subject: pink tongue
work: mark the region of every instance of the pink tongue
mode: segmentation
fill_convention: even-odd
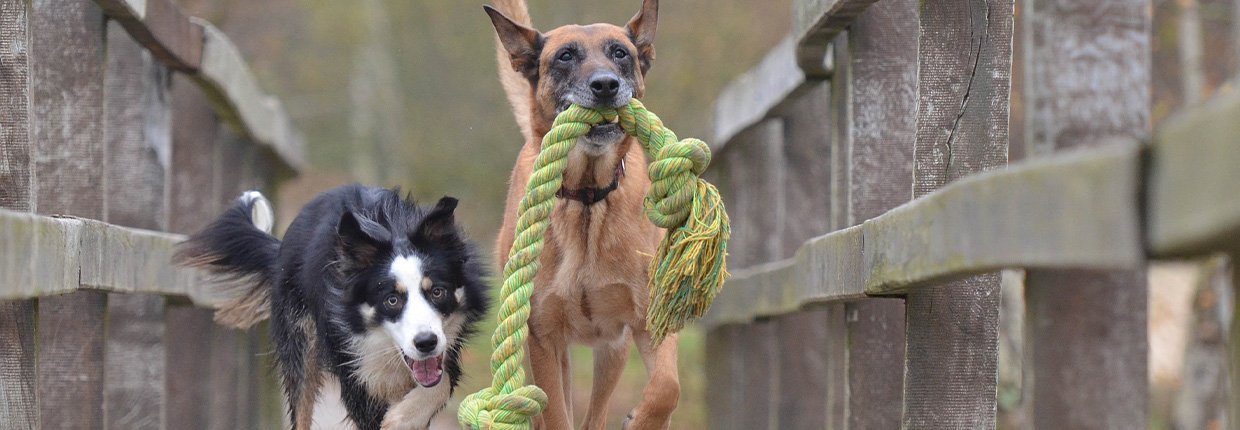
[[[412,361],[409,364],[415,380],[420,386],[427,387],[431,387],[437,385],[442,378],[441,356],[430,358],[424,360]]]

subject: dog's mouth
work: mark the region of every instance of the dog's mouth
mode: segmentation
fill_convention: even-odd
[[[412,376],[419,386],[427,388],[432,387],[441,382],[443,374],[443,354],[420,360],[415,360],[407,356],[405,357],[405,361],[411,372]]]
[[[619,137],[624,134],[618,123],[613,120],[612,122],[599,124],[592,127],[586,135],[587,140],[594,142],[609,142],[615,140]]]

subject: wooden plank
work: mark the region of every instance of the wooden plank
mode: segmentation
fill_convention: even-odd
[[[164,296],[139,294],[110,294],[107,303],[107,337],[105,350],[104,415],[107,429],[162,429],[164,422],[164,405],[168,397],[164,395],[165,377],[165,361]]]
[[[1206,253],[1216,249],[1240,250],[1240,203],[1230,196],[1240,195],[1240,172],[1235,167],[1240,161],[1240,153],[1235,136],[1240,135],[1240,125],[1235,120],[1240,114],[1240,95],[1233,93],[1196,108],[1183,112],[1160,127],[1151,150],[1150,172],[1147,187],[1149,214],[1147,229],[1151,254],[1158,256],[1180,256]]]
[[[39,300],[37,316],[37,379],[36,387],[40,412],[39,423],[44,428],[104,429],[103,398],[104,374],[104,338],[106,293],[83,291],[70,294],[46,297]]]
[[[779,367],[780,362],[777,339],[782,335],[776,331],[777,325],[770,321],[760,321],[752,324],[738,327],[732,352],[740,362],[740,376],[735,381],[739,384],[736,388],[743,387],[743,404],[734,405],[743,412],[736,415],[735,429],[759,429],[777,430],[782,428],[779,413],[780,388]]]
[[[213,325],[211,311],[188,306],[177,305],[166,307],[165,333],[166,381],[165,391],[167,395],[165,429],[206,429],[211,419],[209,414],[211,366],[211,356],[212,343],[209,338]]]
[[[103,141],[104,23],[101,11],[93,3],[64,0],[39,0],[31,3],[29,50],[30,73],[31,139],[35,147],[34,156],[36,208],[39,212],[101,218],[106,207],[102,190]],[[37,395],[39,399],[40,423],[44,428],[102,428],[104,353],[103,348],[105,295],[96,291],[41,298],[38,311]]]
[[[828,49],[829,44],[858,16],[876,0],[794,0],[793,5],[793,24],[792,33],[796,41],[798,65],[811,77],[825,77],[833,74]]]
[[[912,199],[913,165],[913,149],[916,137],[917,89],[917,3],[907,0],[895,0],[874,5],[858,18],[850,34],[851,64],[850,100],[851,154],[850,225],[857,225]]]
[[[1140,149],[1135,142],[1114,141],[1111,145],[1088,151],[1078,151],[1032,160],[1001,170],[966,178],[864,223],[868,294],[900,294],[929,283],[1011,267],[1046,268],[1130,268],[1143,266],[1138,205]]]
[[[206,226],[215,215],[216,197],[219,193],[214,189],[213,174],[216,165],[215,158],[216,135],[218,131],[215,114],[201,91],[192,81],[178,75],[173,77],[172,91],[173,115],[172,121],[173,127],[170,192],[170,216],[169,231],[185,234],[190,234]]]
[[[105,177],[108,206],[103,219],[109,222],[138,228],[159,229],[165,227],[164,182],[171,134],[168,95],[169,72],[152,60],[150,54],[128,36],[117,22],[109,21],[107,32],[108,54],[105,87],[105,139],[107,159]],[[165,299],[159,295],[113,293],[108,296],[105,352],[104,415],[106,427],[112,429],[162,429],[164,421],[164,307]],[[100,266],[115,267],[114,250],[105,248],[108,254],[100,256]],[[157,266],[169,266],[166,259]]]
[[[146,293],[186,297],[200,306],[210,307],[218,303],[208,283],[201,281],[201,273],[174,267],[168,263],[177,243],[184,240],[185,236],[113,226],[102,222],[69,218],[54,218],[0,209],[0,273],[0,299],[31,298],[87,290]]]
[[[734,139],[734,146],[723,152],[722,156],[726,161],[730,186],[725,187],[723,196],[728,207],[732,208],[730,214],[734,228],[728,255],[730,267],[741,268],[781,258],[782,245],[779,236],[770,232],[781,232],[784,221],[783,159],[783,125],[780,120],[772,119],[759,123]]]
[[[849,171],[850,179],[848,225],[856,225],[911,199],[913,146],[916,140],[917,81],[917,2],[910,0],[893,0],[874,4],[857,17],[848,35],[849,90]],[[903,401],[904,323],[904,303],[900,299],[878,300],[872,299],[846,304],[848,339],[848,428],[894,428],[899,425]]]
[[[1144,273],[1133,271],[1028,271],[1026,292],[1027,324],[1026,350],[1033,368],[1025,370],[1033,375],[1026,378],[1026,384],[1031,384],[1033,421],[1037,428],[1043,428],[1043,423],[1064,424],[1045,428],[1137,428],[1133,424],[1146,422],[1147,380],[1145,357],[1148,352]],[[1113,294],[1115,285],[1140,290],[1142,294]],[[1100,409],[1089,405],[1110,405]]]
[[[735,272],[713,303],[711,309],[700,322],[705,328],[734,323],[746,323],[756,318],[786,314],[813,304],[864,298],[865,275],[862,252],[862,227],[857,226],[831,233],[808,241],[791,259],[764,264]]]
[[[0,422],[5,423],[6,428],[17,430],[34,430],[40,428],[35,383],[36,378],[35,357],[35,300],[17,300],[15,301],[0,301],[0,341],[6,346],[0,349]]]
[[[1136,200],[1141,149],[1131,142],[1082,151],[1075,151],[1031,160],[1000,170],[968,177],[856,227],[837,231],[806,241],[791,258],[736,271],[701,324],[714,326],[785,314],[813,304],[855,299],[870,295],[904,294],[936,283],[1010,267],[1050,268],[1122,268],[1141,265]],[[1059,223],[1060,219],[1074,219],[1075,223]],[[984,218],[970,215],[985,212]]]
[[[1010,82],[1013,0],[973,0],[965,2],[929,0],[921,3],[919,50],[919,97],[917,142],[915,148],[914,195],[920,197],[971,174],[1000,167],[1007,163],[1008,119],[1008,97]],[[997,271],[909,293],[906,299],[906,348],[903,428],[991,428],[996,425],[998,340],[1000,293]],[[990,217],[990,212],[972,210],[967,218]]]
[[[170,75],[166,69],[152,61],[149,53],[128,36],[115,21],[110,21],[108,27],[108,53],[105,92],[105,140],[108,149],[105,175],[106,191],[109,203],[103,220],[118,225],[160,231],[166,224],[166,209],[164,205],[164,184],[171,150]]]
[[[193,76],[216,109],[220,117],[237,131],[275,154],[288,169],[297,170],[305,166],[304,146],[300,134],[293,128],[285,110],[279,100],[263,93],[236,46],[219,30],[206,21],[194,17],[193,22],[203,29],[205,39],[200,72]]]
[[[805,75],[797,66],[795,58],[795,47],[792,39],[784,39],[777,45],[752,69],[739,76],[721,91],[714,104],[714,138],[710,143],[712,151],[718,151],[726,145],[739,133],[765,119],[770,111],[798,92],[803,90],[807,82]]]
[[[828,430],[847,430],[849,397],[848,395],[849,339],[846,304],[842,303],[833,303],[823,307],[827,314],[825,323],[821,329],[825,333],[826,341],[824,347],[827,353],[823,367],[822,380],[827,387],[826,398],[826,415],[824,428]]]
[[[95,0],[108,17],[120,23],[131,36],[154,55],[161,63],[180,72],[193,73],[198,70],[202,56],[203,38],[202,29],[192,23],[176,4],[169,0]]]
[[[778,352],[774,357],[778,370],[777,377],[779,390],[772,396],[777,402],[775,414],[778,418],[778,429],[826,429],[827,418],[833,411],[823,412],[827,404],[832,380],[826,377],[830,360],[843,354],[833,354],[832,347],[840,346],[831,342],[831,335],[843,333],[842,312],[833,315],[839,317],[838,324],[831,320],[833,314],[825,308],[787,314],[772,321]],[[843,411],[838,411],[837,416],[841,416]]]
[[[1040,428],[1147,428],[1147,289],[1144,270],[1098,272],[1029,270],[1027,274],[1028,356],[1032,427]],[[1026,25],[1026,139],[1031,157],[1074,146],[1094,145],[1114,137],[1139,139],[1149,131],[1150,81],[1150,3],[1143,0],[1124,0],[1111,2],[1080,4],[1068,9],[1051,1],[1032,1],[1023,12]]]
[[[31,210],[33,206],[32,194],[34,175],[32,167],[32,149],[29,138],[30,129],[29,118],[29,92],[28,24],[27,5],[25,1],[0,1],[0,207],[16,210]]]
[[[831,177],[830,188],[830,230],[836,230],[850,226],[851,206],[851,160],[852,106],[849,99],[852,92],[849,87],[851,80],[851,68],[849,36],[846,32],[837,36],[832,44],[832,56],[836,69],[830,82],[831,133],[830,138],[831,164],[830,173]]]
[[[200,381],[206,388],[210,400],[205,406],[208,419],[205,427],[210,430],[230,430],[242,427],[243,417],[239,417],[239,405],[237,401],[237,394],[245,389],[240,377],[242,352],[239,347],[242,340],[240,331],[218,326],[213,324],[209,330],[210,354],[206,359],[209,367],[209,378]]]
[[[736,350],[737,335],[741,330],[741,326],[731,325],[716,328],[707,332],[705,345],[706,356],[714,358],[705,362],[706,372],[709,377],[710,387],[706,394],[708,428],[724,430],[743,429],[739,424],[739,418],[747,408],[740,379],[744,376],[743,362],[732,352]]]
[[[905,309],[904,303],[897,299],[872,299],[845,303],[848,353],[847,358],[848,368],[847,387],[848,398],[847,429],[898,428],[886,426],[890,424],[899,425],[903,399],[901,386],[903,382],[901,367],[904,360],[904,343],[905,321],[903,317]]]
[[[784,122],[784,163],[783,170],[790,173],[784,175],[785,217],[795,222],[785,222],[780,233],[782,245],[780,256],[792,255],[807,240],[832,231],[830,212],[831,208],[832,155],[831,140],[833,113],[830,109],[830,84],[824,81],[808,85],[802,93],[791,98],[775,112]]]
[[[830,146],[831,120],[829,83],[824,81],[806,85],[804,92],[790,98],[775,112],[784,122],[784,170],[791,173],[785,175],[785,217],[794,222],[785,222],[779,234],[782,243],[780,255],[792,255],[805,240],[830,232],[830,209],[831,155]],[[778,427],[786,429],[823,429],[827,423],[824,412],[830,382],[825,378],[826,366],[831,355],[827,328],[831,314],[825,308],[788,314],[773,321],[777,335],[778,384],[776,416]],[[843,334],[842,318],[835,329]]]
[[[100,219],[104,208],[102,196],[102,139],[104,58],[103,16],[96,5],[69,0],[40,0],[32,3],[30,26],[30,92],[31,118],[31,139],[35,146],[37,211],[46,214],[65,214]]]

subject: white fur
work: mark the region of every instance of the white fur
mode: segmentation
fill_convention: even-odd
[[[352,349],[358,362],[354,375],[370,392],[390,403],[397,401],[416,386],[411,373],[405,362],[401,352],[392,343],[391,337],[383,331],[369,330],[359,339],[354,337]]]
[[[359,312],[363,318],[363,322],[368,325],[372,323],[374,319],[376,313],[376,309],[368,304],[363,303],[360,307]]]
[[[251,204],[251,218],[252,222],[256,228],[269,234],[272,232],[274,225],[274,215],[272,207],[269,201],[258,191],[251,190],[242,194],[242,200]]]
[[[390,407],[381,426],[384,430],[400,430],[409,429],[413,430],[428,429],[431,421],[445,406],[452,392],[450,384],[443,382],[429,389],[423,388],[415,389],[409,392],[396,404]]]
[[[416,360],[421,360],[443,354],[447,346],[442,317],[432,305],[427,302],[420,286],[423,278],[422,263],[421,259],[415,256],[400,256],[393,260],[390,271],[397,281],[406,287],[406,301],[400,317],[394,322],[385,322],[383,326],[405,355]],[[433,333],[438,340],[436,347],[431,353],[423,353],[414,348],[414,340],[417,335],[426,332]]]

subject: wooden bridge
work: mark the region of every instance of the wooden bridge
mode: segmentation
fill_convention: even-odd
[[[769,429],[994,428],[996,422],[1001,293],[1014,287],[1025,308],[1007,309],[1025,318],[1021,399],[1031,427],[1043,429],[1145,429],[1148,423],[1146,266],[1154,261],[1234,253],[1240,246],[1240,96],[1236,91],[1237,1],[1200,2],[1212,11],[1211,51],[1202,52],[1201,17],[1194,8],[1180,24],[1171,58],[1151,56],[1153,12],[1179,17],[1186,2],[1155,7],[1148,1],[1073,2],[990,0],[796,0],[792,35],[723,93],[716,104],[716,160],[712,173],[729,204],[735,231],[730,260],[735,275],[708,314],[708,406],[712,429]],[[1205,94],[1202,69],[1225,67],[1222,94],[1170,114],[1151,97],[1151,75],[1184,75],[1183,106]],[[1231,428],[1240,428],[1240,395],[1232,394],[1227,411]],[[1152,128],[1152,104],[1169,118]],[[1236,370],[1240,349],[1233,341],[1228,362]],[[1231,393],[1240,393],[1238,372],[1232,372]]]
[[[794,0],[793,34],[720,96],[716,109],[715,164],[710,173],[729,201],[735,234],[730,256],[735,275],[702,325],[708,330],[708,406],[712,429],[774,429],[995,428],[1002,295],[1023,290],[1024,332],[1021,399],[1031,427],[1050,429],[1139,429],[1148,427],[1146,267],[1153,261],[1232,254],[1240,248],[1240,96],[1236,89],[1240,19],[1230,19],[1226,44],[1177,48],[1178,63],[1150,53],[1159,8],[1140,0],[1064,4],[1040,0]],[[279,102],[259,89],[234,44],[209,22],[185,17],[170,0],[0,0],[0,300],[0,428],[280,428],[283,418],[280,395],[270,376],[265,330],[233,331],[211,323],[212,296],[197,275],[167,265],[172,246],[244,189],[270,190],[302,168],[302,144]],[[1167,68],[1185,76],[1186,90],[1167,106],[1150,85]],[[1230,86],[1212,83],[1208,70],[1221,57]],[[1240,14],[1240,0],[1200,0],[1203,4]],[[1224,397],[1226,417],[1240,417],[1240,396]],[[1180,39],[1202,38],[1186,19]],[[1231,342],[1230,367],[1240,362],[1240,342]],[[1206,87],[1222,89],[1198,102]],[[1240,371],[1229,384],[1240,393]]]

